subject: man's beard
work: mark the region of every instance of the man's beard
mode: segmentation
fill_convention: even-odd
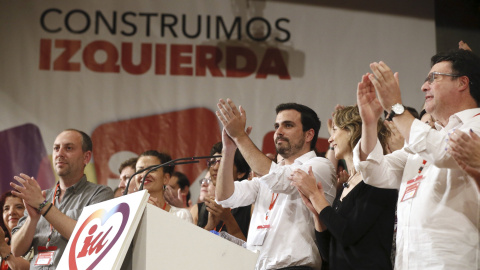
[[[302,148],[305,142],[305,138],[303,136],[301,139],[298,143],[293,145],[291,144],[290,143],[289,139],[284,137],[277,137],[275,140],[275,146],[277,153],[281,155],[284,158],[288,158],[294,155],[299,152]],[[277,143],[278,138],[279,139],[283,139],[284,141],[284,145],[280,147]]]

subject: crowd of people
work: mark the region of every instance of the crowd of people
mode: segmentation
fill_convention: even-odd
[[[11,183],[13,189],[2,196],[0,202],[3,213],[0,234],[0,255],[3,269],[55,269],[83,207],[134,192],[143,184],[150,195],[149,203],[207,231],[224,232],[242,241],[246,248],[260,253],[255,269],[480,269],[480,136],[480,59],[461,41],[460,49],[437,54],[431,58],[431,68],[421,88],[425,95],[425,103],[420,114],[402,103],[398,74],[382,61],[370,64],[370,71],[362,76],[357,88],[357,103],[351,106],[336,106],[328,123],[330,147],[326,153],[318,153],[316,147],[321,121],[313,109],[297,103],[281,103],[276,108],[274,141],[276,153],[272,155],[263,154],[250,138],[246,111],[229,99],[219,99],[216,114],[222,125],[222,141],[212,146],[205,177],[199,181],[201,186],[199,200],[192,204],[189,190],[190,180],[171,166],[158,168],[147,175],[145,171],[128,181],[134,173],[153,165],[159,165],[172,160],[169,154],[150,149],[122,163],[119,169],[120,179],[115,195],[110,188],[88,182],[83,170],[92,157],[92,141],[83,131],[72,129],[63,130],[55,139],[52,158],[59,181],[52,189],[43,192],[34,178],[23,174],[14,177],[16,181]]]

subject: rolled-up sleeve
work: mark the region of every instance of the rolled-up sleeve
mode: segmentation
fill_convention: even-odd
[[[453,132],[456,128],[450,129],[444,129],[436,130],[416,119],[412,124],[410,134],[410,138],[408,144],[409,149],[413,152],[416,153],[429,162],[431,162],[436,166],[440,168],[445,168],[458,169],[460,168],[455,160],[446,150],[448,145],[449,133]],[[473,130],[478,132],[480,128],[477,122],[475,126],[463,125],[457,129],[468,134],[470,127]]]
[[[368,184],[377,187],[382,188],[399,189],[405,165],[409,154],[403,149],[398,150],[386,156],[383,153],[383,149],[378,138],[377,142],[372,152],[370,153],[365,161],[360,161],[360,145],[361,141],[358,142],[353,151],[353,160],[355,169],[361,173],[363,178],[363,181]]]
[[[260,180],[268,186],[275,193],[295,194],[298,192],[296,187],[292,185],[289,178],[295,169],[300,169],[308,173],[309,167],[311,167],[317,182],[321,182],[328,202],[332,204],[336,194],[336,184],[335,186],[336,179],[334,167],[328,159],[317,157],[312,153],[315,156],[307,159],[303,159],[303,156],[295,161],[292,165],[283,166],[278,164],[272,163],[269,174],[260,178]]]
[[[259,178],[253,178],[252,180],[236,181],[234,183],[234,192],[230,197],[225,200],[216,202],[225,208],[236,208],[253,204],[256,201],[260,187]]]

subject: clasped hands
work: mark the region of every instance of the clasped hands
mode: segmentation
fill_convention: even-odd
[[[18,176],[14,176],[14,179],[20,184],[16,184],[10,181],[10,186],[15,189],[12,193],[16,196],[22,199],[29,215],[32,218],[39,219],[40,215],[37,211],[37,208],[44,202],[45,198],[45,191],[42,191],[41,188],[35,178],[22,173]]]

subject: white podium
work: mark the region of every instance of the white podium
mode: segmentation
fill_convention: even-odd
[[[57,268],[62,269],[80,270],[87,269],[111,269],[134,270],[155,269],[181,270],[224,269],[243,270],[254,269],[259,255],[243,248],[163,210],[147,203],[149,195],[145,190],[135,193],[85,207],[80,216]]]
[[[135,234],[131,247],[125,259],[122,269],[151,269],[188,270],[192,269],[199,270],[203,269],[207,270],[223,270],[227,269],[236,270],[254,270],[258,254],[241,247],[199,227],[182,220],[175,216],[154,206],[147,204],[147,205]]]

